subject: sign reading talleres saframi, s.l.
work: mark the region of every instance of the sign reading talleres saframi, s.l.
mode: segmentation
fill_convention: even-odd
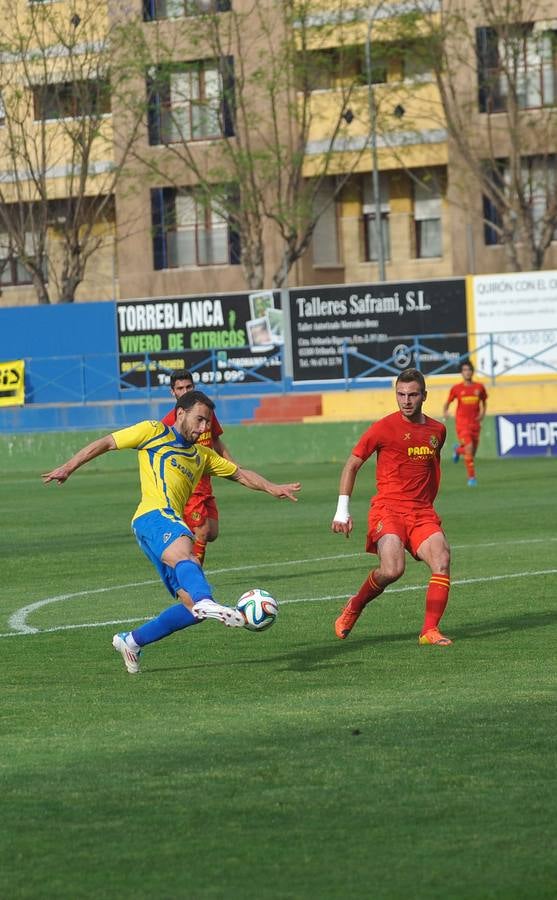
[[[146,386],[146,355],[148,359],[151,387],[168,383],[170,369],[192,368],[195,380],[200,386],[214,382],[248,382],[258,380],[252,373],[256,372],[273,382],[281,379],[281,361],[279,349],[284,340],[280,294],[272,291],[258,291],[247,294],[238,294],[145,300],[121,301],[117,304],[117,325],[120,373],[124,386],[141,387]]]
[[[373,368],[368,377],[392,376],[393,369],[380,364],[389,361],[391,366],[401,370],[418,365],[426,374],[445,362],[456,361],[467,352],[465,286],[465,279],[451,279],[442,281],[390,283],[292,289],[290,293],[290,314],[292,325],[293,359],[293,376],[295,381],[342,379],[343,343],[362,356],[349,355],[349,377],[357,377]],[[419,348],[417,360],[413,340],[416,335],[440,335],[423,342],[428,346]]]

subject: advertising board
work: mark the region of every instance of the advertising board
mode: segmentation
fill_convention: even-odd
[[[471,278],[469,318],[470,349],[476,353],[476,367],[486,376],[557,376],[557,270],[476,276]]]
[[[557,413],[544,414],[509,415],[496,417],[496,425],[498,452],[499,456],[513,457],[522,456],[557,456]]]
[[[258,372],[270,381],[280,381],[281,374],[281,346],[284,342],[283,319],[279,292],[259,291],[250,293],[180,298],[162,298],[118,302],[116,306],[119,364],[124,387],[145,387],[147,383],[145,358],[148,353],[150,387],[168,384],[170,370],[182,368],[193,370],[194,379],[201,385],[213,383],[253,382],[259,380],[254,373]]]
[[[292,332],[293,382],[340,380],[343,376],[342,348],[345,341],[351,352],[348,377],[392,377],[393,372],[417,365],[426,374],[448,362],[445,372],[457,372],[459,357],[468,352],[467,337],[465,279],[449,280],[299,288],[289,290],[290,315]],[[416,356],[414,337],[418,335],[435,335],[427,340]],[[372,374],[366,374],[372,366]]]

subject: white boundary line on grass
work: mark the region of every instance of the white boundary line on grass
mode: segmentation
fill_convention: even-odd
[[[52,633],[83,628],[93,628],[124,624],[137,621],[142,618],[147,621],[153,614],[146,616],[136,616],[132,619],[113,620],[98,622],[64,625],[41,629],[33,628],[25,624],[19,631],[14,630],[7,633],[0,633],[0,638],[19,636],[30,634]],[[451,586],[489,583],[497,581],[557,574],[557,569],[547,569],[549,570],[528,571],[483,577],[456,580],[451,582]],[[296,598],[282,601],[280,605],[287,605],[300,603],[328,601],[346,599],[346,593],[339,595],[325,595],[317,597]],[[426,589],[427,585],[413,585],[397,588],[389,588],[389,593],[402,593]],[[66,599],[87,594],[110,590],[108,587],[91,591],[84,591],[74,594],[62,595],[56,598],[50,598],[50,602]],[[39,601],[38,605],[45,605],[45,601]],[[34,604],[35,609],[38,604]]]

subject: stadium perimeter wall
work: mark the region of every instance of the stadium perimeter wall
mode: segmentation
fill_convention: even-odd
[[[486,387],[488,395],[488,410],[491,415],[538,413],[557,412],[557,380],[534,382],[500,382],[491,385],[489,380],[478,378]],[[305,417],[304,422],[319,421],[329,422],[375,420],[394,411],[394,392],[392,388],[378,390],[340,391],[321,394],[322,411],[320,416]],[[427,379],[428,395],[424,409],[427,414],[439,419],[451,385],[459,381],[458,374],[450,377],[436,376]]]
[[[269,467],[280,464],[313,463],[335,463],[341,466],[368,424],[361,422],[323,422],[275,425],[232,425],[225,428],[226,443],[236,459],[243,465],[269,474]],[[18,472],[39,478],[40,473],[64,461],[83,445],[100,436],[99,431],[76,432],[9,435],[0,435],[0,472],[3,477],[12,477]],[[134,452],[109,453],[88,465],[88,471],[136,469],[136,460]],[[488,417],[484,425],[478,456],[485,458],[496,458],[495,419]],[[450,454],[454,436],[453,424],[449,421],[446,453]]]

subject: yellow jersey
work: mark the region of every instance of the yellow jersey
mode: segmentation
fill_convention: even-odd
[[[228,477],[237,471],[238,465],[225,459],[208,447],[188,442],[172,428],[157,421],[144,421],[112,433],[117,449],[137,449],[141,494],[141,499],[132,520],[154,510],[172,510],[180,519],[185,505],[203,475]]]

